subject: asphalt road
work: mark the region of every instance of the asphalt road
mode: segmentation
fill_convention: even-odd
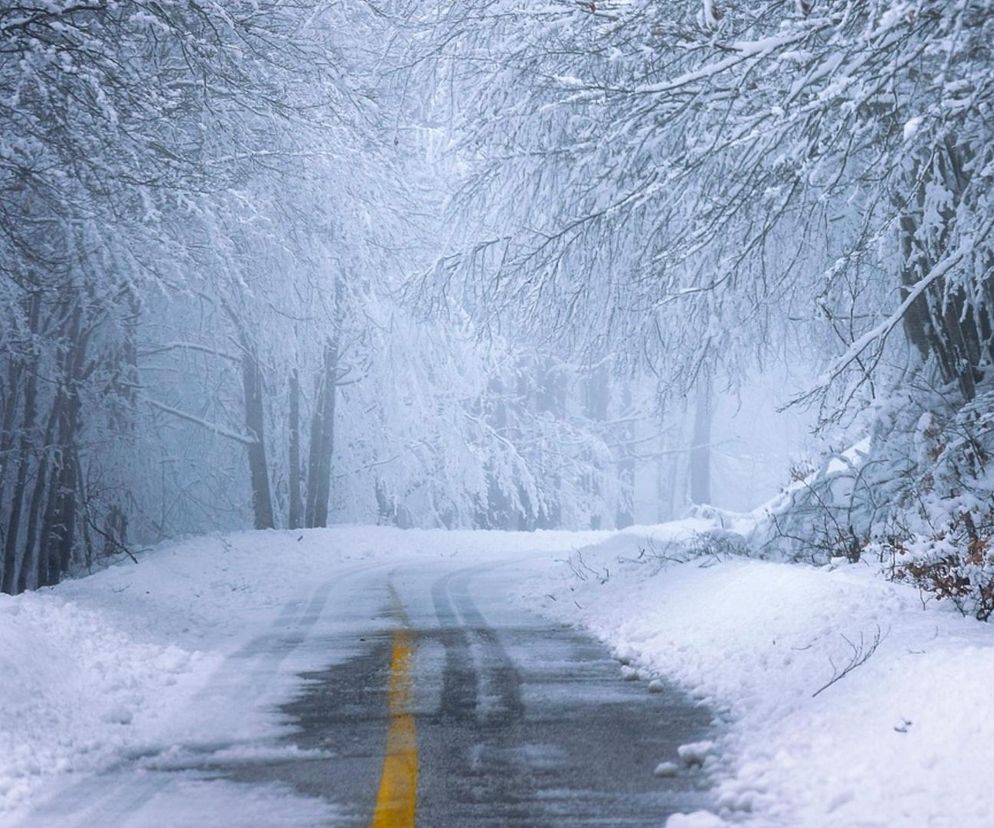
[[[675,759],[678,745],[708,737],[711,715],[672,687],[650,693],[645,682],[624,680],[620,666],[599,643],[573,630],[519,610],[507,596],[521,584],[514,562],[467,567],[455,561],[406,567],[361,566],[317,588],[307,600],[287,607],[277,622],[234,655],[204,693],[223,692],[249,706],[297,650],[327,655],[327,668],[302,674],[295,696],[280,707],[286,735],[257,747],[191,744],[172,746],[167,754],[140,754],[107,773],[72,785],[39,807],[23,825],[50,828],[172,828],[341,825],[380,828],[411,825],[442,828],[466,826],[661,826],[668,814],[708,807],[708,792],[699,771],[686,770],[665,779],[652,774],[658,762]]]

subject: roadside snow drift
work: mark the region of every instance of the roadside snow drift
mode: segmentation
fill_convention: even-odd
[[[699,525],[684,523],[620,534],[597,546],[579,551],[544,607],[567,620],[577,620],[613,646],[619,658],[635,667],[646,680],[658,675],[678,681],[726,715],[723,742],[702,761],[715,780],[721,817],[754,826],[858,827],[937,826],[980,828],[994,824],[988,777],[994,762],[994,719],[989,715],[994,677],[994,641],[990,627],[923,601],[915,589],[882,581],[870,565],[833,570],[710,556],[680,564],[665,561],[667,545],[688,538]],[[714,824],[715,816],[699,815],[671,819],[670,826]]]
[[[160,714],[158,702],[166,688],[207,660],[171,645],[141,644],[98,614],[50,594],[28,594],[16,599],[0,596],[0,722],[0,812],[18,804],[32,789],[32,781],[41,775],[99,767],[127,744],[129,727],[138,715],[144,724]]]

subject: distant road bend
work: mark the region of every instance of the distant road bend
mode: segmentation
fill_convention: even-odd
[[[675,757],[678,745],[705,737],[711,716],[675,690],[649,694],[644,683],[624,681],[618,665],[601,645],[576,631],[524,612],[507,599],[524,577],[514,563],[468,565],[455,559],[412,566],[361,565],[318,587],[308,599],[286,608],[277,623],[230,659],[217,682],[243,682],[245,703],[279,672],[291,650],[327,653],[325,669],[304,674],[298,694],[280,709],[290,727],[278,750],[232,751],[216,745],[173,750],[167,763],[143,755],[103,775],[77,783],[35,810],[25,825],[53,828],[173,828],[342,825],[378,828],[488,826],[660,826],[669,814],[708,806],[708,794],[694,772],[658,779],[652,772],[659,762]],[[282,799],[261,795],[283,790]]]

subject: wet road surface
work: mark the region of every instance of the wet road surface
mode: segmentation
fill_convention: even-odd
[[[403,826],[450,828],[473,826],[660,826],[668,814],[708,807],[708,793],[698,770],[658,779],[652,772],[659,762],[675,759],[678,745],[708,737],[711,715],[672,687],[651,694],[643,681],[624,681],[619,665],[602,645],[572,629],[519,610],[507,597],[521,581],[514,564],[466,566],[454,562],[413,568],[369,566],[317,587],[310,599],[286,610],[273,626],[236,654],[217,678],[217,690],[251,705],[254,691],[287,666],[288,655],[304,649],[314,662],[327,653],[327,667],[302,673],[295,695],[279,707],[286,735],[260,746],[178,745],[160,755],[146,755],[69,788],[38,809],[23,825],[65,828],[100,825],[104,828],[198,828],[202,826]]]

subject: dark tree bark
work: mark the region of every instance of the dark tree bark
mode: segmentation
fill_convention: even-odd
[[[334,450],[335,416],[338,383],[340,379],[341,339],[344,316],[345,288],[342,278],[336,278],[334,288],[334,329],[325,342],[321,367],[317,381],[316,401],[311,421],[305,516],[305,526],[310,527],[325,527],[328,523],[331,475]]]
[[[60,466],[56,533],[53,537],[52,558],[55,563],[55,577],[56,583],[70,567],[76,535],[77,515],[79,503],[78,490],[80,485],[79,436],[81,425],[81,409],[80,388],[85,379],[89,334],[82,326],[82,309],[77,305],[72,315],[69,344],[65,359],[65,382],[59,408],[60,440]]]
[[[254,525],[256,529],[275,529],[273,502],[265,437],[265,390],[257,346],[243,318],[229,302],[222,298],[221,305],[235,329],[241,354],[240,361],[242,384],[245,428],[251,440],[246,452],[249,469]]]
[[[274,520],[265,439],[264,389],[261,369],[255,349],[243,335],[241,364],[246,428],[253,441],[247,448],[251,485],[255,529],[274,529]]]
[[[308,527],[327,527],[331,471],[334,448],[334,436],[337,380],[339,355],[339,338],[337,332],[325,342],[321,373],[318,382],[317,400],[311,423],[307,495],[306,523]]]
[[[43,457],[39,462],[37,474],[30,501],[26,536],[24,546],[24,560],[18,576],[18,591],[22,592],[30,587],[39,585],[39,579],[43,568],[47,576],[47,558],[43,560],[40,554],[39,536],[41,531],[42,509],[45,504],[49,469],[53,465],[49,459]],[[51,446],[54,438],[57,419],[57,413],[54,406],[49,414],[43,442],[45,452],[51,452]],[[29,581],[29,576],[34,578],[33,585]]]
[[[0,468],[9,469],[9,460],[14,454],[14,449],[16,444],[15,423],[21,400],[23,365],[21,359],[11,355],[6,380],[2,388],[2,403],[3,417],[0,423]],[[6,480],[4,476],[0,476],[0,497],[2,498],[6,485]],[[0,543],[4,536],[4,527],[0,525]],[[0,504],[6,502],[0,498]]]
[[[288,487],[289,491],[288,526],[292,529],[300,529],[303,525],[303,509],[301,485],[300,430],[300,397],[299,376],[297,370],[293,369],[291,373],[289,384],[289,449],[288,453],[289,475]]]
[[[56,585],[71,565],[76,537],[80,483],[79,470],[79,435],[81,424],[81,410],[80,387],[85,378],[89,331],[83,329],[83,309],[77,300],[70,314],[63,340],[59,384],[53,403],[56,437],[50,473],[50,488],[38,558],[38,586]]]
[[[38,356],[36,352],[30,357],[32,364],[28,371],[24,397],[24,404],[16,462],[16,475],[11,497],[11,506],[7,524],[4,546],[4,564],[1,588],[4,593],[13,594],[17,591],[18,568],[23,564],[19,544],[22,513],[32,451],[32,436],[34,432],[37,409]],[[32,332],[38,331],[41,302],[39,293],[34,293],[31,298],[29,314],[29,325]]]
[[[976,384],[983,366],[989,364],[994,356],[994,325],[991,314],[994,307],[994,286],[989,272],[984,287],[979,296],[969,297],[961,287],[950,287],[945,277],[936,281],[912,303],[903,319],[904,330],[909,341],[925,360],[933,360],[943,381],[957,384],[965,401],[976,397]],[[956,209],[969,182],[964,166],[973,154],[972,150],[948,138],[933,150],[932,156],[913,165],[911,195],[900,223],[903,264],[900,276],[902,295],[907,296],[928,274],[946,252],[956,216]],[[940,211],[941,227],[924,228],[927,192],[930,184],[937,184],[950,194],[950,202]]]

